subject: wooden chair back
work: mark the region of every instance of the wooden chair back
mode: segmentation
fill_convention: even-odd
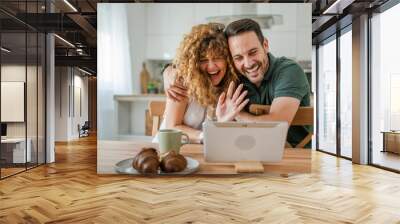
[[[291,124],[292,126],[296,126],[313,125],[314,119],[314,108],[312,107],[299,107],[299,108]],[[249,109],[250,113],[257,115],[268,114],[270,109],[270,105],[266,105],[252,104]],[[294,147],[297,148],[304,148],[304,146],[308,144],[312,139],[312,137],[313,133],[311,131],[299,144]],[[286,144],[286,146],[291,146],[287,144]]]
[[[152,136],[155,136],[159,128],[164,114],[166,101],[150,101],[149,104],[149,114],[151,118],[152,122]]]

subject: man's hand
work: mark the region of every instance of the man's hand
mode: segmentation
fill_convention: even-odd
[[[180,102],[184,100],[188,99],[187,90],[184,86],[178,83],[175,83],[171,85],[166,89],[166,93],[167,97],[173,100],[174,101]]]
[[[180,102],[187,99],[188,97],[187,92],[187,88],[183,86],[179,80],[176,80],[176,69],[175,69],[170,65],[165,69],[163,73],[164,83],[164,87],[166,95],[168,98],[173,100],[174,101]]]
[[[243,84],[239,85],[235,92],[233,93],[234,88],[234,84],[235,83],[231,82],[228,89],[227,93],[224,92],[220,95],[217,106],[216,111],[217,120],[220,122],[232,121],[235,117],[245,106],[249,101],[249,99],[244,100],[244,99],[247,94],[247,90],[242,92],[241,94],[241,92],[243,88]]]

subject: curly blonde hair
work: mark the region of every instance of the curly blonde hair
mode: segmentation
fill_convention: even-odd
[[[232,59],[229,52],[227,40],[223,32],[224,26],[223,24],[213,23],[195,25],[189,34],[185,35],[183,41],[180,43],[174,63],[177,69],[177,78],[182,80],[184,85],[188,88],[188,92],[201,106],[215,106],[219,95],[228,88],[230,82],[232,81],[236,84],[239,80],[234,68]],[[212,56],[225,59],[227,63],[227,68],[226,73],[218,86],[213,86],[210,77],[202,72],[200,69],[200,58],[208,53]]]

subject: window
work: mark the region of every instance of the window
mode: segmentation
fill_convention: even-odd
[[[8,99],[20,95],[17,99],[21,99],[21,103],[2,100],[0,107],[1,114],[7,115],[1,118],[2,129],[2,144],[0,144],[0,178],[4,178],[37,166],[41,164],[45,163],[45,62],[46,56],[45,47],[46,41],[45,34],[27,26],[22,22],[18,21],[13,17],[0,11],[0,17],[9,23],[0,23],[0,44],[1,48],[0,57],[0,77],[1,99]],[[34,13],[41,12],[41,5],[44,5],[45,1],[36,1],[32,2],[19,2],[20,13]],[[9,105],[18,104],[18,111],[11,110]],[[21,115],[16,119],[11,119],[19,111]],[[0,5],[3,6],[3,1]]]
[[[328,152],[332,153],[336,153],[336,94],[336,41],[333,36],[332,40],[324,44],[319,46],[318,51],[318,88],[317,93],[318,107],[318,149]]]
[[[350,29],[349,31],[345,33],[340,36],[340,145],[340,154],[345,157],[352,158],[352,33]]]
[[[395,150],[388,151],[384,144],[384,136],[383,132],[400,131],[400,102],[399,98],[400,92],[400,64],[398,59],[398,55],[400,48],[400,34],[396,28],[400,19],[400,3],[382,13],[374,15],[371,20],[372,37],[371,62],[372,71],[371,72],[371,98],[370,100],[372,111],[370,111],[371,115],[372,155],[371,154],[373,164],[393,169],[400,170],[400,154],[392,153],[397,151]],[[395,145],[393,149],[399,149],[400,145]],[[396,140],[393,143],[400,142]]]

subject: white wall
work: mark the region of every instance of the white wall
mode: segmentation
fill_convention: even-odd
[[[5,108],[1,110],[1,122],[24,122],[25,118],[24,117],[25,87],[25,82],[7,82],[1,81],[1,108]]]
[[[72,129],[70,134],[75,138],[79,137],[78,129],[77,128],[78,124],[83,125],[85,121],[88,121],[88,77],[86,76],[81,76],[82,73],[78,74],[76,74],[77,70],[75,70],[74,81],[75,92],[72,94],[75,94],[74,99],[75,103],[74,101],[75,106],[74,107],[75,113],[72,114],[73,119],[71,121],[71,125]],[[80,106],[81,112],[79,111],[78,100],[79,100],[77,90],[80,90]]]
[[[7,122],[7,137],[14,138],[19,138],[27,136],[31,144],[30,146],[32,154],[32,161],[36,162],[37,154],[35,153],[39,153],[39,163],[44,163],[44,154],[45,147],[44,136],[45,132],[44,128],[45,124],[44,109],[44,102],[45,98],[44,93],[44,76],[41,66],[34,66],[22,64],[3,64],[1,67],[1,81],[18,82],[24,82],[26,86],[26,107],[24,102],[20,112],[25,113],[26,111],[26,121],[20,122]],[[2,107],[1,110],[13,110],[10,108]],[[2,98],[7,96],[2,95]],[[12,113],[14,111],[7,111]]]
[[[31,66],[25,67],[25,65],[11,64],[8,65],[2,65],[1,68],[1,81],[11,81],[26,82],[25,75],[26,77],[26,68],[29,74],[33,73],[34,67]],[[7,123],[7,136],[10,137],[25,137],[25,122],[9,122],[11,123]],[[1,110],[7,110],[7,108],[1,108]]]
[[[1,68],[1,81],[20,81],[25,82],[25,77],[26,73],[25,69],[26,69],[25,65],[2,65]],[[28,66],[28,74],[33,68],[32,66]]]
[[[126,32],[128,32],[128,40],[127,47],[131,56],[130,61],[131,67],[128,68],[131,73],[132,90],[133,94],[140,94],[140,82],[137,80],[140,80],[140,73],[142,70],[142,63],[146,61],[146,51],[145,46],[151,41],[146,34],[147,26],[147,11],[142,9],[144,9],[144,5],[140,6],[134,6],[135,4],[128,4],[131,6],[126,9],[127,15],[127,27],[123,27],[122,29],[126,29]],[[137,19],[138,17],[143,19]]]
[[[187,4],[144,4],[147,11],[147,19],[143,20],[143,24],[147,24],[147,44],[146,51],[148,59],[172,59],[182,39],[184,34],[190,32],[192,26],[202,23],[206,23],[212,21],[221,22],[221,18],[216,18],[223,16],[252,15],[261,15],[265,16],[272,15],[275,22],[270,28],[262,30],[265,36],[270,41],[270,49],[273,54],[279,56],[284,56],[298,60],[311,60],[311,4],[297,4],[289,3],[285,4],[255,3],[234,4],[230,3],[217,3],[203,4],[205,3]],[[133,15],[134,7],[126,7],[129,11],[129,15]],[[136,20],[142,20],[141,15],[135,14]],[[133,42],[133,46],[138,45]]]
[[[67,141],[78,138],[78,124],[83,125],[88,119],[88,78],[75,68],[69,67],[56,67],[55,72],[56,73],[55,86],[55,141]],[[77,105],[81,104],[82,113],[79,112]],[[80,90],[81,98],[80,96],[81,103],[78,102],[79,98],[78,99],[79,94],[77,90]]]
[[[70,82],[68,74],[68,67],[56,67],[55,70],[55,141],[68,141],[68,121],[69,113],[68,109],[69,105],[68,100],[69,100],[68,89]]]

